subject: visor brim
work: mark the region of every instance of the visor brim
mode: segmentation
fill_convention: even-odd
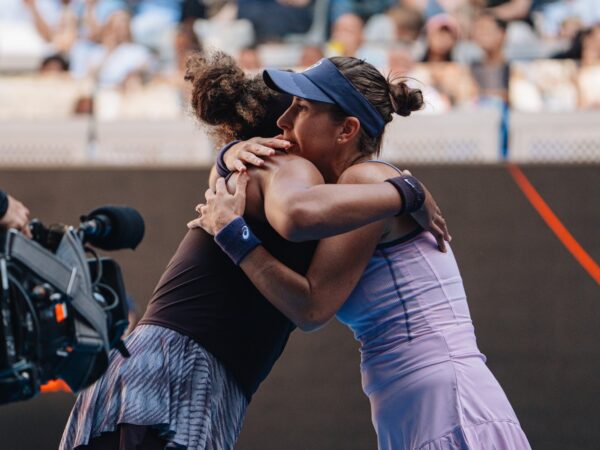
[[[263,79],[266,85],[272,89],[311,101],[333,104],[336,102],[324,92],[320,88],[301,73],[291,72],[273,69],[267,69],[263,71]]]

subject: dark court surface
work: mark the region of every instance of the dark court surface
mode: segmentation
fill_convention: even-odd
[[[600,446],[600,337],[600,289],[543,222],[519,190],[504,166],[442,166],[438,167],[411,167],[412,173],[424,181],[442,206],[454,239],[452,244],[461,268],[480,347],[488,358],[488,363],[510,399],[535,450],[597,450]],[[237,448],[241,450],[361,450],[377,448],[367,400],[360,388],[358,347],[350,332],[334,321],[323,330],[309,334],[295,332],[286,351],[253,400]],[[193,206],[204,197],[207,170],[179,169],[131,169],[15,170],[0,169],[0,187],[26,203],[34,215],[46,223],[59,222],[77,224],[78,216],[104,203],[125,204],[138,208],[146,220],[147,236],[136,252],[120,251],[112,255],[121,263],[128,289],[142,310],[163,269],[186,230],[185,223],[195,216]],[[525,173],[567,228],[597,263],[600,257],[600,165],[586,166],[524,166]],[[48,393],[27,402],[0,407],[0,450],[55,449],[74,398],[66,393]]]

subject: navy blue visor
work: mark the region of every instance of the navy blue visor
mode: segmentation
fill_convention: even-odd
[[[323,58],[315,64],[302,72],[297,73],[273,69],[267,69],[263,71],[263,79],[270,88],[307,100],[338,105],[347,115],[356,117],[369,136],[374,137],[379,136],[385,127],[385,123],[380,113],[352,84],[337,68],[329,59]]]

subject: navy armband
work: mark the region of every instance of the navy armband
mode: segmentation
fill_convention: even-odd
[[[224,159],[225,154],[231,147],[240,142],[239,140],[235,140],[222,147],[217,157],[216,162],[216,171],[220,177],[227,177],[231,172],[225,164]]]
[[[424,204],[426,195],[423,186],[417,178],[409,175],[404,175],[384,180],[394,186],[401,196],[402,202],[402,206],[398,215],[409,214],[418,211]]]
[[[262,243],[252,232],[242,217],[238,217],[229,223],[215,235],[215,241],[220,247],[230,258],[238,266],[244,258],[255,248]]]
[[[2,219],[6,213],[8,209],[9,204],[8,195],[4,192],[0,190],[0,219]]]

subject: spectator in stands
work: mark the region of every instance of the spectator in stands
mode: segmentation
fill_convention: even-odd
[[[448,62],[452,60],[452,51],[459,39],[459,26],[457,21],[451,16],[447,14],[439,14],[430,18],[427,22],[425,27],[426,35],[426,49],[425,54],[422,59],[423,62]]]
[[[508,22],[514,20],[524,20],[528,18],[533,5],[533,0],[480,0],[481,7],[489,8],[492,13],[497,17]]]
[[[262,65],[260,57],[257,46],[250,46],[244,48],[239,51],[237,61],[238,65],[243,69],[247,71],[257,71],[262,68]]]
[[[579,107],[586,109],[600,109],[600,23],[593,27],[591,27],[583,40],[581,62],[581,66],[577,78],[577,82],[579,89]]]
[[[476,105],[478,98],[478,86],[468,66],[453,62],[440,62],[417,65],[410,73],[410,77],[428,85],[428,89],[424,95],[430,93],[439,97],[437,102],[438,113],[447,111],[441,106],[445,103],[452,108],[467,109],[472,108]],[[429,98],[431,102],[431,97],[424,97]]]
[[[500,130],[500,149],[505,156],[508,149],[508,126],[508,102],[509,94],[508,90],[510,73],[509,66],[504,54],[504,48],[506,37],[507,22],[497,17],[488,10],[481,13],[475,18],[472,28],[472,39],[483,52],[483,58],[478,62],[471,64],[471,72],[478,86],[478,103],[482,106],[495,108],[501,113]]]
[[[510,88],[510,98],[511,108],[516,111],[533,112],[569,112],[577,109],[578,95],[576,83],[577,67],[574,61],[562,61],[540,60],[527,63],[515,63],[511,71]]]
[[[44,16],[43,12],[38,9],[37,0],[22,0],[30,13],[37,31],[44,40],[52,45],[55,50],[60,53],[67,53],[76,41],[78,34],[78,19],[76,14],[72,7],[70,0],[61,1],[58,10],[58,19],[55,24],[49,23],[48,18]]]
[[[371,16],[384,13],[391,7],[399,2],[396,0],[330,0],[330,20],[333,25],[339,18],[347,14],[353,14],[359,16],[363,21],[367,21]]]
[[[478,11],[483,8],[486,0],[400,0],[401,5],[407,8],[418,11],[426,20],[436,15],[443,14],[449,14],[458,19],[462,16],[464,16],[465,21],[473,10]],[[460,20],[461,24],[462,26],[462,20]]]
[[[328,46],[331,56],[340,56],[353,57],[357,56],[359,50],[363,43],[363,21],[360,16],[353,13],[346,13],[338,18],[332,25],[330,42]]]
[[[61,73],[67,73],[69,69],[69,65],[67,60],[63,56],[59,54],[54,54],[44,58],[40,66],[39,73],[43,75]]]
[[[573,38],[577,31],[585,27],[589,27],[600,20],[600,5],[598,0],[568,0],[566,1],[558,1],[546,4],[541,9],[540,19],[541,25],[541,31],[544,36],[552,38],[561,37]]]
[[[525,21],[532,26],[534,22],[532,14],[542,12],[547,8],[556,5],[565,5],[581,2],[597,5],[597,0],[472,0],[473,4],[479,9],[487,9],[497,17],[508,22],[517,21]],[[559,25],[555,28],[558,32]],[[571,9],[568,5],[566,9]],[[562,6],[558,7],[562,10]]]
[[[100,45],[92,49],[89,58],[88,73],[94,77],[101,86],[110,86],[119,85],[132,76],[143,76],[152,72],[154,64],[153,56],[147,48],[142,45],[132,42],[130,27],[130,14],[124,10],[117,10],[110,15],[103,27]]]
[[[583,48],[582,53],[581,62],[583,66],[594,65],[600,63],[600,22],[589,29],[589,32],[583,41]]]
[[[596,25],[582,30],[578,32],[573,40],[569,49],[554,56],[556,59],[572,59],[579,60],[582,66],[589,66],[600,62],[600,24],[596,24]]]
[[[408,44],[415,42],[418,38],[424,25],[424,20],[422,15],[417,10],[399,5],[389,10],[388,14],[392,19],[395,26],[395,39],[400,42]]]
[[[580,31],[584,28],[583,21],[578,17],[572,17],[565,18],[560,25],[560,30],[558,36],[559,39],[564,39],[569,41],[569,42],[573,40],[579,31]]]
[[[188,21],[180,24],[177,29],[174,41],[176,60],[176,65],[178,73],[182,80],[186,70],[186,63],[189,56],[202,51],[202,45],[198,37],[193,28],[193,22]],[[186,81],[185,85],[190,85]]]
[[[389,49],[388,54],[388,60],[387,73],[405,75],[411,70],[415,62],[411,52],[410,47],[400,44]]]
[[[309,67],[311,66],[324,57],[324,53],[322,47],[317,45],[306,45],[303,49],[299,64],[300,67]]]
[[[312,0],[237,0],[238,14],[238,19],[246,19],[251,22],[254,28],[257,43],[261,43],[273,41],[280,41],[285,35],[295,33],[306,33],[312,24],[313,15]]]
[[[203,0],[183,0],[181,8],[181,12],[180,23],[185,24],[189,23],[193,25],[196,19],[202,19],[207,17],[207,9],[205,5]]]
[[[425,84],[426,112],[429,111],[438,113],[447,111],[451,108],[470,108],[475,104],[478,96],[478,87],[469,67],[453,62],[453,51],[459,39],[460,34],[458,21],[453,16],[443,13],[429,18],[425,26],[426,44],[425,53],[420,62],[426,63],[416,65],[409,74],[409,76]]]
[[[169,84],[176,87],[179,91],[181,100],[181,105],[187,105],[191,97],[191,88],[190,84],[184,80],[186,69],[186,62],[189,56],[202,51],[202,45],[198,37],[193,28],[193,20],[184,20],[177,28],[174,39],[174,55],[175,53],[174,63],[163,72],[164,77]]]
[[[132,15],[131,22],[131,33],[135,42],[156,48],[160,47],[169,32],[175,29],[181,18],[183,0],[126,0],[129,6],[129,10]]]
[[[327,50],[328,56],[339,56],[356,57],[364,60],[381,69],[387,64],[387,51],[383,48],[364,45],[363,21],[361,17],[352,13],[347,13],[340,17],[333,25],[330,39]]]
[[[77,4],[71,0],[22,0],[32,20],[39,35],[52,46],[53,51],[67,56],[78,39],[82,37],[93,40],[99,38],[100,25],[96,17],[96,9],[104,9],[104,4],[97,5],[97,0],[86,0],[83,6]]]
[[[419,37],[424,24],[423,15],[416,9],[404,6],[400,4],[393,7],[384,14],[378,14],[371,17],[365,25],[365,37],[367,41],[377,42],[392,45],[396,43],[408,44],[412,44],[417,41]]]
[[[508,90],[509,68],[503,52],[506,35],[507,22],[498,18],[489,12],[484,12],[477,17],[473,23],[472,34],[473,41],[480,47],[483,52],[483,59],[479,62],[473,64],[471,68],[474,77],[479,87],[479,93],[480,97],[488,98],[498,98],[506,101],[508,97]]]
[[[487,0],[400,0],[403,6],[419,12],[426,21],[434,17],[442,14],[452,16],[461,36],[466,36],[470,35],[472,19],[479,12],[484,9]],[[469,50],[461,47],[464,42],[460,41],[457,49],[455,49],[455,58],[465,61],[469,59],[469,55],[462,53]]]
[[[31,9],[33,7],[39,15],[52,25],[55,25],[59,19],[61,7],[61,0],[2,0],[0,11],[0,20],[14,22],[30,22],[34,20]]]

